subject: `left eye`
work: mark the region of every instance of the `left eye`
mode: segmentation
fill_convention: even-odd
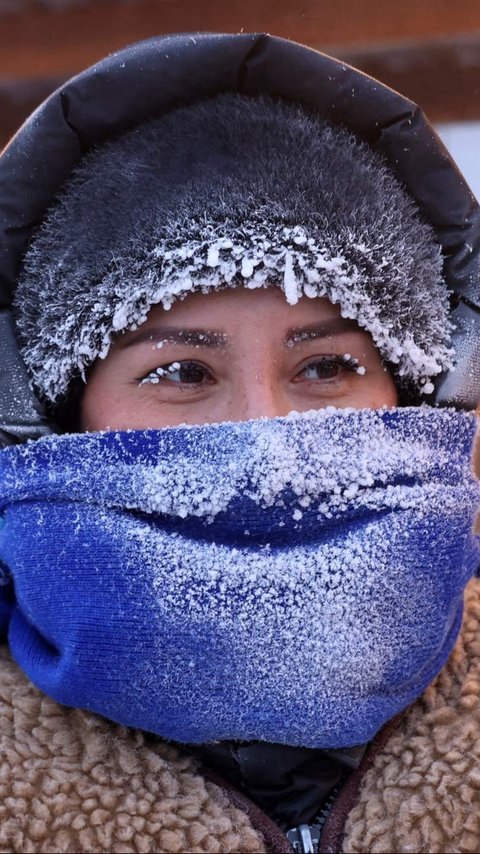
[[[140,381],[140,385],[149,383],[156,384],[167,381],[172,383],[198,385],[210,381],[212,378],[210,372],[204,367],[198,363],[186,361],[174,362],[162,366],[151,372]]]
[[[348,365],[336,358],[330,357],[317,360],[308,364],[299,374],[300,377],[307,380],[322,380],[333,379],[339,376]]]

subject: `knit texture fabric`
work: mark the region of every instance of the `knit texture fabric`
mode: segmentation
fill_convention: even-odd
[[[327,297],[371,334],[383,357],[394,366],[399,378],[406,378],[425,394],[434,390],[430,380],[451,365],[448,292],[442,277],[442,260],[430,227],[422,221],[416,206],[378,154],[348,132],[297,106],[266,98],[226,94],[210,100],[176,109],[108,142],[86,155],[72,174],[31,243],[17,289],[16,313],[23,354],[40,395],[53,403],[67,393],[73,376],[84,373],[97,357],[105,357],[115,334],[141,325],[153,303],[167,308],[192,292],[242,286],[253,288],[277,285],[292,305],[302,296]]]
[[[460,627],[463,588],[478,564],[478,543],[471,530],[480,490],[469,465],[476,418],[470,414],[427,407],[386,411],[326,409],[274,419],[149,431],[52,437],[0,454],[1,508],[6,522],[0,533],[0,559],[14,580],[16,600],[8,630],[12,653],[33,681],[55,699],[178,741],[201,743],[223,739],[258,740],[314,747],[339,747],[366,742],[431,681],[446,660]]]

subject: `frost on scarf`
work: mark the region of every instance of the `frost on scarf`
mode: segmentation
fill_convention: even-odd
[[[463,588],[478,564],[478,546],[471,529],[480,494],[470,461],[475,419],[471,414],[425,408],[390,411],[326,410],[273,419],[152,431],[53,437],[0,453],[1,508],[7,522],[0,532],[0,560],[13,578],[19,605],[9,634],[14,656],[36,684],[61,703],[89,708],[109,718],[179,741],[203,743],[220,739],[259,740],[316,747],[337,747],[366,742],[389,719],[421,693],[447,660],[461,622]]]
[[[252,505],[252,525],[264,530],[269,509],[274,520],[278,507],[290,507],[293,520],[299,521],[308,509],[308,519],[334,518],[337,513],[359,506],[374,510],[389,507],[415,508],[428,482],[432,501],[438,486],[442,494],[446,468],[464,453],[461,434],[455,434],[455,423],[472,423],[472,417],[452,410],[434,410],[429,407],[382,410],[339,409],[328,407],[299,414],[294,412],[284,418],[267,418],[244,422],[228,422],[198,427],[187,425],[157,430],[54,436],[16,450],[16,455],[24,461],[41,459],[49,474],[46,481],[42,466],[38,471],[43,490],[62,488],[60,495],[75,500],[88,500],[107,507],[162,514],[179,519],[198,516],[208,528],[218,515],[232,510],[236,500],[248,498]],[[3,492],[17,491],[14,470],[6,471]],[[471,465],[467,458],[455,476],[465,478]],[[82,451],[81,462],[76,455],[79,447]],[[268,527],[267,538],[274,534]],[[359,433],[351,429],[354,422]]]

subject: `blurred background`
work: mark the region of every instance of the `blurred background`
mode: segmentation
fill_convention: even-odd
[[[433,121],[476,194],[480,199],[480,0],[50,0],[49,0],[0,0],[0,149],[29,113],[61,82],[107,54],[127,44],[156,34],[191,31],[256,32],[265,31],[310,45],[356,66],[418,102]]]

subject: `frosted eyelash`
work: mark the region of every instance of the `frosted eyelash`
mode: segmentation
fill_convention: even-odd
[[[170,374],[172,374],[179,370],[181,366],[179,362],[173,362],[165,368],[160,367],[155,370],[151,372],[139,382],[139,386],[141,386],[148,383],[157,384],[159,383],[161,378],[166,377]]]
[[[359,364],[359,360],[348,353],[341,355],[341,359],[346,368],[362,376],[366,374],[366,368]]]

